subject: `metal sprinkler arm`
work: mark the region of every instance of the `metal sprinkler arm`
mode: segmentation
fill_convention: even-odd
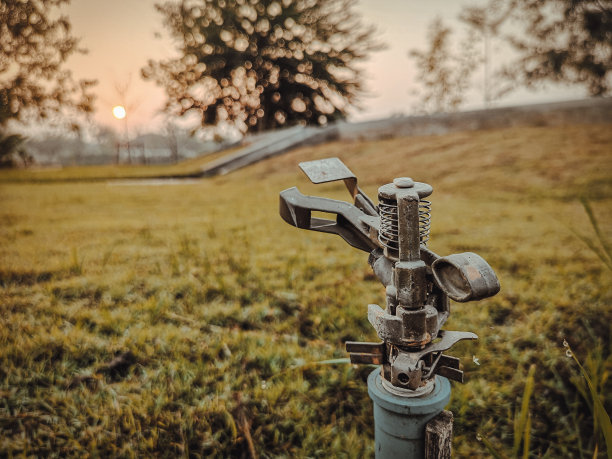
[[[501,286],[492,268],[479,256],[470,252],[440,257],[426,247],[429,236],[431,203],[424,199],[432,193],[432,187],[403,176],[379,188],[377,207],[358,186],[356,176],[336,157],[299,164],[301,168],[314,184],[343,180],[353,199],[353,204],[342,201],[303,195],[294,187],[280,192],[280,215],[288,223],[299,228],[339,235],[352,246],[371,254],[368,261],[377,277],[386,288],[386,305],[384,309],[374,304],[368,305],[368,319],[383,342],[377,343],[346,342],[346,347],[352,363],[382,364],[383,385],[391,392],[408,397],[425,394],[432,390],[435,373],[459,381],[464,381],[458,359],[442,353],[462,339],[478,339],[472,332],[444,331],[442,327],[450,313],[449,298],[459,302],[482,299],[496,294]],[[312,211],[325,212],[335,216],[335,220],[312,217]]]
[[[288,223],[298,228],[341,235],[344,240],[354,247],[367,252],[374,250],[377,246],[376,242],[370,238],[370,228],[365,222],[367,215],[361,210],[347,202],[304,195],[295,187],[280,192],[280,216]],[[325,212],[336,215],[336,221],[313,217],[311,211]]]

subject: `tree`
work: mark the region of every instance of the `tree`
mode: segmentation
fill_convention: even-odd
[[[87,91],[94,81],[75,81],[72,77],[70,71],[64,68],[65,61],[73,52],[84,52],[77,47],[78,42],[70,33],[70,24],[67,18],[57,14],[57,9],[70,0],[0,0],[0,129],[5,131],[10,120],[18,121],[29,115],[46,118],[70,108],[87,112],[92,110],[93,98]],[[3,147],[0,151],[0,157],[4,157],[12,153]],[[5,145],[16,145],[12,140]],[[11,137],[4,132],[2,136]]]
[[[178,126],[172,121],[170,120],[166,122],[164,130],[165,138],[170,154],[170,158],[172,163],[176,164],[179,160],[179,148],[177,136]]]
[[[0,0],[0,90],[0,124],[4,125],[9,119],[20,119],[27,114],[36,114],[43,118],[69,107],[91,112],[93,99],[86,91],[95,82],[89,81],[74,81],[69,70],[64,68],[65,61],[73,52],[85,52],[77,47],[78,41],[70,35],[70,24],[67,18],[63,16],[53,18],[58,7],[70,0]]]
[[[344,117],[349,106],[356,103],[362,90],[362,71],[355,65],[381,46],[373,39],[374,28],[364,26],[352,8],[356,0],[184,0],[179,2],[170,1],[156,6],[163,16],[165,24],[178,44],[180,57],[163,61],[150,61],[142,71],[144,78],[156,81],[168,94],[167,111],[180,115],[196,111],[203,126],[226,122],[236,124],[243,130],[262,130],[301,123],[322,124]]]
[[[466,27],[461,51],[453,50],[449,38],[451,31],[438,20],[430,25],[429,50],[425,52],[411,50],[411,55],[416,61],[425,90],[421,103],[425,106],[433,106],[435,111],[451,111],[459,107],[464,98],[464,93],[472,83],[471,75],[482,64],[484,68],[483,87],[485,106],[490,106],[491,101],[519,87],[533,88],[547,82],[571,84],[585,86],[591,96],[609,95],[612,85],[612,1],[597,0],[488,0],[485,6],[470,6],[464,8],[458,18]],[[490,43],[493,37],[504,41],[513,52],[506,53],[506,62],[496,73],[491,72],[491,58]],[[479,36],[483,39],[484,49],[481,59],[474,53],[473,45]]]
[[[453,51],[451,38],[452,30],[445,25],[441,19],[437,18],[431,24],[428,31],[429,49],[425,51],[411,50],[410,55],[415,61],[418,72],[417,77],[418,81],[423,88],[420,92],[420,109],[425,112],[432,112],[437,113],[455,111],[464,100],[465,92],[469,88],[471,74],[474,70],[477,59],[472,44],[474,40],[468,40],[462,43],[460,52]]]
[[[585,86],[591,96],[607,95],[612,87],[611,77],[612,73],[612,2],[604,0],[551,0],[544,2],[537,0],[507,0],[507,22],[515,22],[523,27],[518,33],[509,33],[507,37],[519,56],[512,66],[508,66],[506,74],[519,83],[529,87],[544,81],[563,82]],[[488,8],[496,8],[491,2]]]
[[[489,0],[485,7],[470,7],[465,9],[460,18],[469,26],[485,30],[504,39],[511,45],[517,57],[509,62],[502,71],[502,76],[515,87],[521,86],[532,87],[544,82],[567,83],[585,86],[591,96],[607,95],[612,87],[611,77],[612,73],[612,2],[604,0],[549,0],[545,2],[538,0]],[[481,18],[489,18],[487,23]]]
[[[484,69],[483,82],[483,95],[485,108],[489,108],[493,99],[502,96],[507,89],[494,88],[492,81],[491,66],[492,68],[491,43],[493,37],[497,36],[499,28],[506,19],[508,12],[502,4],[505,0],[490,0],[489,8],[481,8],[472,6],[464,7],[459,16],[460,21],[468,26],[468,35],[476,37],[481,37],[484,45],[483,53],[481,61]],[[495,78],[496,83],[500,82],[499,78]]]
[[[5,134],[0,131],[0,168],[6,168],[15,166],[16,164],[17,157],[22,158],[26,157],[27,154],[23,148],[23,143],[25,142],[25,138],[17,134]],[[28,163],[23,160],[24,166]]]

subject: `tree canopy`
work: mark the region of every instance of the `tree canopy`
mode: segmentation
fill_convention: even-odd
[[[354,0],[184,0],[166,2],[157,6],[171,35],[178,45],[179,57],[172,59],[149,62],[142,72],[145,78],[156,81],[167,93],[167,110],[178,115],[195,112],[201,117],[201,126],[207,126],[227,122],[236,124],[244,130],[260,130],[301,123],[322,124],[344,117],[349,106],[356,103],[362,90],[362,73],[356,64],[365,59],[371,51],[380,47],[373,37],[374,28],[365,26],[353,9]]]
[[[471,78],[477,66],[484,65],[484,78],[481,85],[484,91],[485,104],[519,87],[532,88],[547,82],[562,83],[583,86],[592,97],[609,94],[612,88],[612,2],[600,0],[487,0],[483,6],[469,6],[463,8],[459,17],[464,26],[465,37],[459,50],[452,49],[449,37],[452,31],[437,21],[430,26],[429,49],[425,51],[412,50],[411,55],[414,59],[423,88],[421,104],[426,110],[428,104],[449,111],[457,108],[463,100],[465,92],[473,82]],[[474,50],[474,44],[480,40],[485,46],[481,57]],[[502,51],[491,52],[492,39],[506,48]],[[495,72],[490,71],[496,54],[503,54],[503,62],[498,58]]]
[[[84,51],[78,48],[78,41],[70,34],[70,24],[67,18],[58,13],[60,5],[70,2],[67,0],[0,0],[0,127],[5,126],[9,120],[21,120],[27,114],[47,118],[53,113],[57,113],[72,108],[82,111],[91,111],[93,99],[87,92],[93,81],[75,81],[63,64],[72,53]]]
[[[506,37],[520,56],[512,65],[506,68],[507,75],[519,83],[528,86],[545,81],[563,82],[585,86],[590,95],[597,96],[608,94],[612,88],[610,78],[612,74],[612,2],[608,0],[550,0],[546,2],[539,0],[508,0],[501,2],[507,11],[506,22],[518,24],[519,32],[513,33],[506,30]],[[500,11],[500,0],[491,0],[486,8],[490,11]]]
[[[441,19],[437,18],[430,25],[428,29],[428,40],[429,48],[424,51],[413,49],[409,54],[415,61],[417,69],[417,78],[423,89],[420,93],[420,110],[429,113],[451,112],[456,110],[464,100],[470,77],[474,69],[476,60],[473,47],[473,40],[466,40],[461,43],[461,51],[452,48],[453,41],[451,29],[443,23]]]

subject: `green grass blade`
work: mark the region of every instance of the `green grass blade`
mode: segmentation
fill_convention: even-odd
[[[597,393],[596,389],[586,371],[577,358],[571,349],[568,343],[567,348],[571,356],[578,366],[583,377],[584,377],[590,392],[593,403],[594,415],[596,423],[602,431],[606,445],[608,459],[612,459],[612,425],[610,418],[603,405],[600,398]],[[597,431],[594,435],[598,435]]]
[[[487,449],[495,459],[508,459],[508,457],[502,453],[496,450],[492,444],[488,439],[488,438],[483,435],[479,433],[477,435],[477,439],[483,443]]]
[[[582,235],[576,231],[572,228],[569,228],[571,232],[589,248],[597,257],[601,259],[601,260],[608,269],[612,270],[612,263],[592,241],[588,238]]]
[[[527,429],[527,424],[529,420],[529,403],[534,387],[534,383],[535,365],[532,365],[529,370],[524,390],[520,414],[515,418],[514,433],[513,457],[517,457],[521,442],[523,439],[523,434]],[[528,447],[529,438],[525,437],[525,442]]]
[[[603,235],[600,229],[595,215],[590,204],[586,198],[582,197],[581,196],[580,200],[593,228],[598,239],[607,256],[608,262],[607,264],[609,267],[612,262],[612,247],[607,240]]]
[[[530,443],[531,421],[531,416],[529,415],[526,422],[525,429],[523,435],[524,440],[523,451],[523,459],[528,459],[529,453]]]

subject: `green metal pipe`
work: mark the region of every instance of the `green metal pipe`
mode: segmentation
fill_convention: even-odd
[[[444,377],[436,376],[434,388],[429,394],[412,398],[395,395],[386,390],[382,384],[381,371],[379,367],[368,376],[368,392],[374,406],[375,442],[375,459],[420,459],[425,457],[425,432],[426,424],[443,410],[450,400],[450,382]]]

